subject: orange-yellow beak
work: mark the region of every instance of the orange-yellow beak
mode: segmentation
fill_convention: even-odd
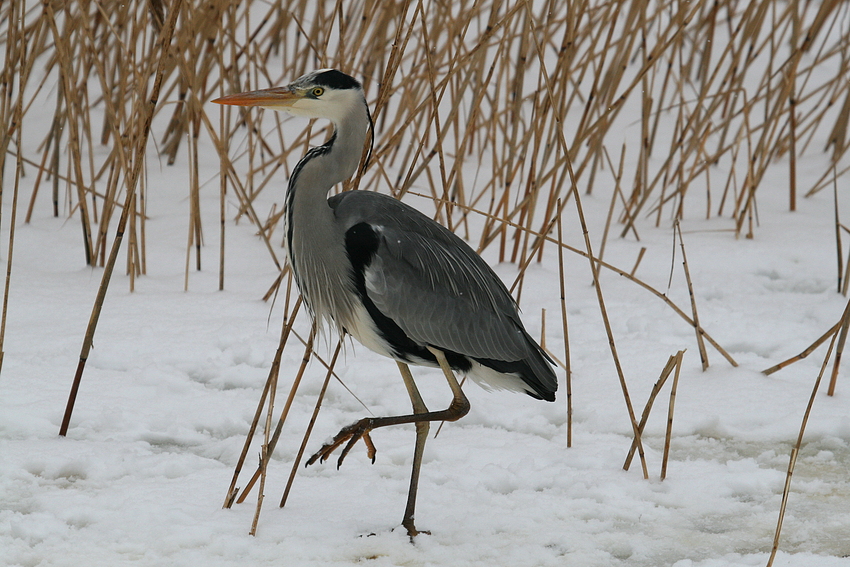
[[[284,108],[289,107],[303,96],[288,87],[275,87],[272,88],[240,93],[225,96],[211,101],[211,102],[219,104],[243,106],[254,106],[270,108]]]

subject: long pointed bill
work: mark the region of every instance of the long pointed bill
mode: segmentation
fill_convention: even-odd
[[[276,87],[272,88],[240,93],[225,96],[211,101],[211,102],[219,104],[243,106],[254,106],[270,108],[285,108],[290,106],[303,97],[299,94],[294,92],[288,87]]]

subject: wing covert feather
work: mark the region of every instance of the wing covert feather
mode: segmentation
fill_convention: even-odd
[[[368,222],[380,236],[379,245],[365,273],[366,286],[369,297],[382,313],[393,320],[414,341],[439,347],[470,356],[498,360],[519,360],[528,356],[529,346],[519,319],[516,305],[505,286],[489,266],[462,239],[413,208],[391,197],[371,192],[353,191],[332,197],[330,201],[345,229],[360,222]]]

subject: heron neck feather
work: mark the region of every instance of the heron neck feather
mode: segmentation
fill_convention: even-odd
[[[339,330],[351,325],[355,317],[350,266],[344,247],[344,229],[339,226],[327,201],[328,192],[337,184],[351,177],[357,168],[367,134],[368,116],[364,100],[361,112],[349,112],[344,119],[336,123],[333,137],[323,145],[310,150],[295,168],[287,191],[285,217],[288,259],[293,269],[299,289],[315,319],[320,325],[331,324]]]

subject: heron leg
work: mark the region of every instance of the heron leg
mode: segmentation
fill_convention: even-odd
[[[406,529],[411,539],[420,533],[430,534],[430,532],[417,530],[414,524],[414,517],[416,500],[423,453],[430,427],[430,421],[415,421],[416,431],[416,438],[409,491],[402,524]],[[408,365],[397,361],[398,366],[411,400],[414,414],[426,414],[428,410],[411,375]]]
[[[470,406],[469,402],[462,390],[444,354],[441,350],[428,346],[428,350],[436,357],[439,364],[442,369],[452,391],[454,396],[451,407],[457,405],[458,409],[462,413],[453,419],[447,419],[447,421],[454,421],[461,418],[468,413]]]
[[[375,449],[368,434],[374,429],[399,424],[415,423],[417,428],[417,436],[411,482],[403,523],[411,538],[420,533],[413,525],[413,516],[422,455],[431,421],[456,421],[468,413],[470,405],[451,369],[442,351],[428,346],[436,358],[446,378],[453,393],[453,400],[447,409],[438,411],[428,411],[416,387],[407,365],[399,363],[399,367],[413,405],[413,414],[398,416],[364,418],[343,428],[330,442],[324,445],[305,462],[307,466],[316,462],[327,460],[334,450],[345,443],[337,462],[337,469],[341,465],[347,454],[360,438],[367,444],[367,453],[374,463]]]
[[[454,394],[452,402],[447,409],[438,411],[428,411],[424,413],[414,413],[408,415],[364,418],[345,427],[329,442],[322,446],[305,464],[308,465],[328,459],[334,450],[346,443],[338,460],[338,468],[348,453],[358,440],[363,439],[367,446],[368,455],[374,463],[375,449],[368,434],[373,430],[382,427],[412,423],[438,421],[456,421],[468,413],[470,405],[442,352],[428,347],[436,356]]]

